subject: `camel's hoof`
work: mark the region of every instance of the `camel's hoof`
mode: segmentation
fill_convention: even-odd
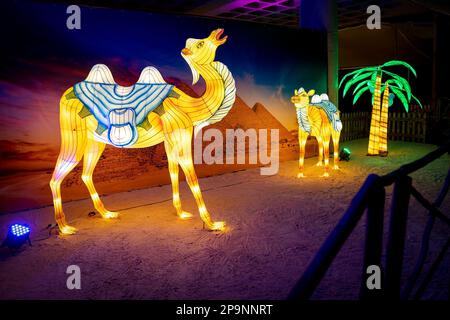
[[[338,165],[334,165],[333,168],[333,170],[339,170],[340,169]]]
[[[305,178],[305,175],[301,172],[297,174],[297,178]]]
[[[119,214],[118,212],[114,212],[108,211],[104,213],[103,212],[102,217],[105,219],[114,219],[118,218]]]
[[[323,164],[320,160],[319,162],[317,162],[316,166],[320,167],[324,165]]]
[[[216,221],[218,222],[213,222],[208,228],[212,231],[223,231],[225,228],[226,223],[223,221]]]
[[[178,213],[179,218],[183,220],[186,220],[191,218],[194,216],[190,213],[185,211],[182,211],[179,215]]]
[[[59,227],[60,233],[64,235],[71,235],[75,234],[78,230],[74,227],[68,226],[70,225],[64,225],[66,226]]]
[[[327,172],[326,172],[321,176],[324,177],[329,177],[329,173]]]

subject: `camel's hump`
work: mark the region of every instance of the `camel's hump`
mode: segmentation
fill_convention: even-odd
[[[95,64],[91,69],[85,81],[93,82],[98,83],[115,84],[115,83],[114,79],[110,70],[106,65],[102,64]]]
[[[154,67],[149,66],[145,68],[142,71],[138,80],[138,83],[151,83],[149,84],[158,83],[166,83],[163,78],[160,72]]]
[[[115,80],[110,70],[106,65],[102,64],[95,64],[91,69],[85,81],[97,83],[112,84],[116,84]],[[166,83],[163,78],[160,72],[156,68],[148,66],[142,70],[137,83],[145,83],[149,84],[162,83]]]
[[[316,94],[311,98],[311,104],[317,104],[321,102],[322,100],[320,95]]]
[[[326,93],[322,93],[321,95],[315,94],[311,99],[311,103],[313,104],[317,104],[322,102],[323,101],[329,101],[329,97],[328,96]]]

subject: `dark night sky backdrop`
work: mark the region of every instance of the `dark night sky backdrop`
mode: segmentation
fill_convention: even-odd
[[[38,3],[26,1],[13,1],[2,6],[1,26],[3,42],[0,54],[2,61],[0,69],[0,115],[4,124],[0,131],[0,140],[57,146],[59,142],[58,119],[58,101],[65,89],[84,79],[94,63],[103,63],[109,66],[117,82],[123,85],[131,85],[136,81],[141,70],[148,65],[156,66],[164,77],[176,77],[189,84],[193,81],[189,68],[180,53],[188,37],[201,38],[208,36],[213,29],[223,27],[229,38],[226,44],[219,48],[215,59],[226,64],[235,77],[238,95],[250,106],[260,101],[289,129],[296,128],[295,109],[288,99],[297,87],[314,88],[320,92],[326,92],[326,42],[323,34],[263,25],[186,16],[166,15],[143,12],[81,7],[81,30],[67,30],[66,25],[66,5]],[[193,87],[201,94],[203,82]]]

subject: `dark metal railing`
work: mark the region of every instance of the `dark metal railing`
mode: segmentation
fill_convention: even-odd
[[[369,290],[363,280],[360,289],[360,299],[409,299],[413,289],[421,272],[428,253],[429,239],[436,218],[450,226],[450,219],[439,210],[439,208],[448,192],[450,183],[450,168],[447,174],[445,181],[436,200],[432,204],[414,188],[409,174],[422,168],[450,151],[450,141],[444,145],[415,161],[402,166],[398,169],[384,176],[370,174],[352,200],[349,207],[334,229],[327,238],[313,259],[300,279],[291,291],[288,299],[309,299],[312,295],[333,261],[367,209],[367,217],[362,278],[365,279],[367,267],[371,265],[381,266],[384,210],[386,194],[385,187],[394,184],[390,215],[389,232],[387,242],[385,268],[383,275],[383,285],[381,290]],[[409,201],[411,196],[429,211],[429,216],[422,240],[421,250],[414,269],[401,292],[401,279],[408,213]],[[412,298],[417,300],[422,295],[438,266],[443,259],[450,245],[450,238],[449,238]]]

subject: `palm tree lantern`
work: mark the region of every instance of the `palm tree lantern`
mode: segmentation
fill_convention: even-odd
[[[405,78],[387,70],[391,67],[398,66],[403,66],[416,77],[417,75],[413,67],[404,61],[393,60],[378,66],[366,67],[354,71],[344,76],[340,82],[339,88],[345,83],[343,94],[344,97],[352,86],[354,86],[353,93],[353,105],[357,102],[361,95],[368,91],[372,94],[372,112],[370,128],[368,151],[367,155],[372,156],[376,155],[387,156],[388,152],[387,148],[388,134],[388,109],[393,103],[395,96],[400,100],[406,112],[409,112],[409,104],[413,98],[422,109],[422,104],[411,92],[411,88],[408,81]]]

